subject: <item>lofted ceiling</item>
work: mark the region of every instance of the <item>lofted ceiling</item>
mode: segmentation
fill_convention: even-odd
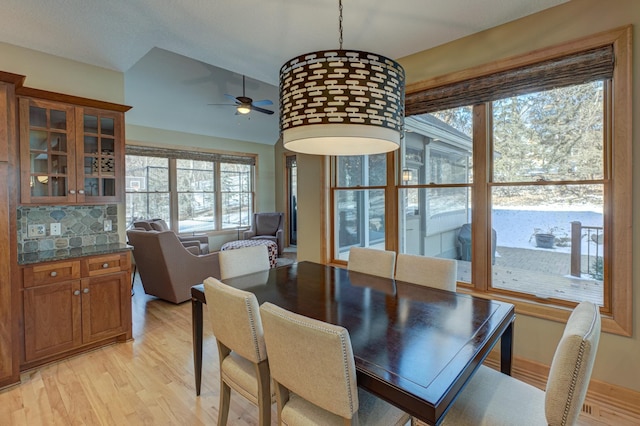
[[[0,41],[125,73],[125,102],[134,108],[127,113],[127,123],[137,125],[270,144],[278,140],[278,74],[280,66],[289,59],[307,52],[338,48],[338,0],[3,0],[0,22]],[[371,51],[396,59],[511,21],[567,1],[562,0],[343,0],[344,48]],[[248,116],[236,115],[234,107],[207,105],[214,103],[230,103],[225,94],[236,96],[242,95],[242,75],[246,75],[246,95],[256,100],[269,99],[275,104],[266,108],[276,111],[272,116],[252,111]]]

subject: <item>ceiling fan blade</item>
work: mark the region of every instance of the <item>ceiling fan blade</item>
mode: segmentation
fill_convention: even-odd
[[[270,115],[274,113],[274,111],[269,110],[255,106],[256,105],[251,105],[251,109],[256,111]]]
[[[273,105],[273,102],[270,100],[267,99],[263,100],[254,101],[251,103],[255,106],[262,106]]]
[[[234,96],[228,94],[224,94],[225,97],[232,101],[236,103],[240,103],[240,101]]]

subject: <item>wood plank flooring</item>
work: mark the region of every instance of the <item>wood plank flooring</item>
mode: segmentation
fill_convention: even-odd
[[[132,300],[134,341],[113,345],[26,372],[21,375],[21,384],[0,392],[0,426],[12,425],[212,425],[217,423],[219,375],[216,343],[210,329],[206,305],[204,313],[204,349],[202,392],[200,397],[196,397],[193,370],[191,323],[191,304],[187,302],[180,305],[171,304],[146,295],[137,279]],[[257,426],[257,408],[232,391],[229,426]],[[579,425],[604,425],[582,415]],[[275,403],[272,407],[272,425],[276,425]]]
[[[214,338],[211,332],[205,306],[203,378],[201,396],[196,397],[193,370],[191,320],[191,303],[176,305],[145,295],[138,281],[132,301],[134,341],[113,345],[26,372],[21,375],[21,384],[0,392],[0,425],[211,425],[217,423],[219,377],[217,351]],[[257,408],[243,398],[232,392],[229,425],[257,425]],[[277,424],[274,404],[272,424]]]

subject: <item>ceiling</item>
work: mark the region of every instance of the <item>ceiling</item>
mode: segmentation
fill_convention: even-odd
[[[7,43],[122,72],[125,76],[125,101],[134,108],[127,113],[127,123],[144,126],[270,144],[274,144],[278,138],[278,74],[280,66],[289,59],[308,52],[338,47],[338,0],[3,0],[0,22],[0,41]],[[370,51],[396,59],[505,23],[562,3],[567,0],[343,0],[344,48]],[[275,105],[266,108],[277,112],[270,116],[253,111],[248,116],[236,115],[234,107],[207,105],[214,103],[229,103],[224,94],[242,95],[242,75],[246,75],[246,95],[256,100],[271,99]]]

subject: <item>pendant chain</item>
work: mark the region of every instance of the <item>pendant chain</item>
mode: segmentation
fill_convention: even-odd
[[[340,50],[342,50],[343,46],[343,16],[342,12],[343,12],[342,0],[339,0],[339,42]]]

